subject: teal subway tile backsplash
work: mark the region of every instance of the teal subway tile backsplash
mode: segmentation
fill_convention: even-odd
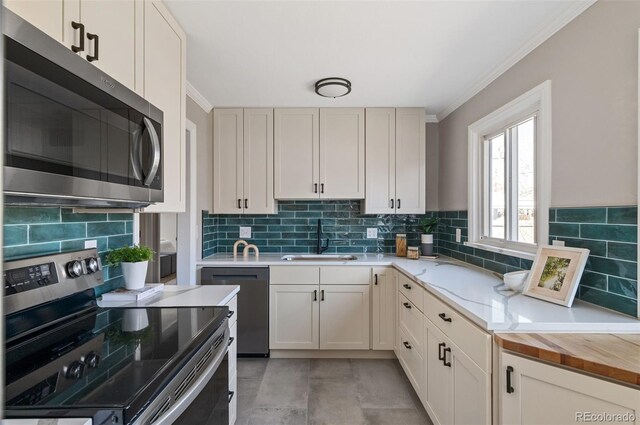
[[[577,297],[583,300],[635,316],[637,307],[637,206],[627,207],[566,208],[550,208],[550,221],[549,228],[550,240],[558,239],[564,241],[567,246],[586,248],[590,250],[590,256],[580,283]],[[522,269],[531,269],[532,261],[504,255],[466,246],[467,234],[467,211],[447,211],[433,213],[442,219],[435,235],[437,252],[500,273]],[[462,229],[462,243],[455,243],[455,228]]]
[[[111,249],[133,244],[133,214],[127,213],[73,213],[72,209],[41,207],[4,207],[4,233],[3,250],[5,261],[27,256],[42,255],[60,252],[84,249],[84,243],[88,240],[96,240],[97,248],[103,263],[107,252]],[[105,283],[95,290],[98,295],[123,285],[121,267],[109,267],[105,265],[104,272]]]
[[[227,253],[232,251],[233,244],[239,237],[239,226],[252,226],[252,237],[249,241],[256,244],[263,253],[315,253],[316,242],[317,220],[322,218],[323,238],[330,238],[330,248],[326,253],[393,253],[395,246],[395,233],[407,233],[408,244],[418,246],[420,242],[420,232],[419,222],[425,215],[362,215],[360,201],[280,201],[277,215],[213,215],[203,212],[203,257],[218,253]],[[378,239],[366,239],[366,230],[370,226],[378,229]]]

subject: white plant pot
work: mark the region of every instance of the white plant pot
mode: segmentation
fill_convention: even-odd
[[[142,289],[144,287],[146,278],[148,265],[148,261],[144,261],[142,262],[137,262],[133,263],[123,262],[121,264],[126,289],[134,290],[138,289]]]
[[[424,244],[433,244],[433,234],[422,234],[421,237],[421,243]]]

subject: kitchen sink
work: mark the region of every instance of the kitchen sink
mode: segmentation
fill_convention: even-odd
[[[285,255],[280,259],[287,261],[352,261],[357,260],[357,257],[353,255],[333,255],[329,254],[321,255]]]

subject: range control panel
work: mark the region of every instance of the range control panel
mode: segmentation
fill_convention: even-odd
[[[27,291],[49,285],[55,284],[60,282],[58,275],[56,271],[55,263],[50,262],[6,271],[4,275],[5,285],[5,295],[9,295]]]

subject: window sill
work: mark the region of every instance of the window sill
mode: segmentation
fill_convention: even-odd
[[[530,260],[534,260],[536,256],[536,252],[531,252],[513,249],[495,246],[495,245],[486,244],[475,242],[465,242],[464,245],[467,246],[484,250],[525,259]]]

